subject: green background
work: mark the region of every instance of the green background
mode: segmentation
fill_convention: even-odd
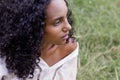
[[[76,31],[75,33],[75,37],[76,37],[80,47],[79,50],[78,67],[78,71],[77,80],[120,80],[120,0],[68,0],[69,2],[69,6],[73,13],[74,23],[75,21],[74,26]]]

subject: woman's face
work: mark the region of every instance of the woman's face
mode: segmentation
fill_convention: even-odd
[[[69,32],[71,29],[71,25],[68,23],[67,16],[68,9],[64,0],[51,0],[50,4],[47,6],[46,13],[46,18],[45,22],[46,24],[44,32],[45,30],[45,32],[43,40],[46,42],[52,44],[50,43],[55,44],[65,44],[67,39],[68,39],[69,35],[68,37]]]

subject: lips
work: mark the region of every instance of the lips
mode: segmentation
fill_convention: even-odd
[[[62,38],[63,40],[67,40],[69,36],[68,34],[64,35]]]

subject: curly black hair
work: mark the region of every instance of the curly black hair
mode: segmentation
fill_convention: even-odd
[[[45,13],[46,7],[50,2],[52,0],[1,0],[0,3],[0,56],[1,58],[5,58],[6,67],[7,67],[9,73],[14,73],[18,77],[24,79],[26,78],[30,75],[34,76],[34,70],[37,64],[37,61],[41,61],[39,59],[41,51],[40,52],[40,47],[44,33],[45,19],[46,15]],[[68,22],[72,25],[73,22],[71,16],[71,12],[72,11],[68,10]],[[72,37],[73,33],[73,28],[70,32],[70,37]],[[69,4],[65,0],[67,7],[68,5]]]

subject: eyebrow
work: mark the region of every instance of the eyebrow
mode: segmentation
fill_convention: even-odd
[[[58,18],[53,19],[54,21],[64,18],[62,16],[60,17],[56,17]]]
[[[64,17],[65,16],[59,16],[55,18],[53,18],[54,21],[60,19]],[[67,12],[65,17],[67,17],[68,13],[68,9],[67,8]]]

